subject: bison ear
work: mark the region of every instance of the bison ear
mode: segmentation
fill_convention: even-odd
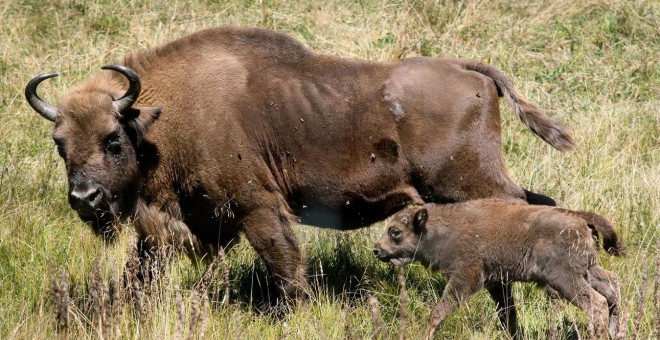
[[[161,107],[131,107],[121,112],[120,122],[127,124],[133,123],[139,125],[140,129],[144,131],[156,120],[157,120],[161,112]]]
[[[121,112],[120,122],[128,126],[135,143],[138,147],[140,145],[146,131],[152,123],[156,121],[160,115],[161,111],[161,107],[131,107]]]
[[[415,233],[419,234],[420,233],[424,232],[426,229],[426,225],[428,218],[428,212],[426,208],[420,208],[415,214],[413,218],[413,225]]]

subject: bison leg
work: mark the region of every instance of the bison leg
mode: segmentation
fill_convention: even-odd
[[[499,320],[504,328],[508,331],[512,338],[521,338],[517,333],[517,318],[515,305],[511,290],[511,282],[501,283],[496,283],[487,285],[486,287],[491,297],[495,302]]]
[[[299,299],[302,295],[302,289],[305,285],[305,271],[301,252],[292,228],[291,218],[287,212],[269,207],[264,207],[251,211],[244,219],[244,231],[248,241],[265,262],[269,270],[287,297]]]
[[[610,320],[609,325],[609,334],[614,339],[624,338],[626,334],[619,334],[623,329],[619,330],[620,315],[621,311],[620,302],[620,292],[618,278],[614,273],[603,269],[596,265],[590,268],[590,281],[592,288],[602,295],[607,299]]]
[[[528,203],[533,205],[537,205],[556,206],[556,204],[555,200],[547,196],[537,193],[536,193],[523,189],[525,193],[525,198]]]
[[[593,332],[595,337],[601,339],[607,338],[608,310],[607,301],[605,297],[592,288],[588,282],[580,276],[559,276],[560,279],[553,282],[548,283],[561,297],[569,301],[587,313],[590,319],[590,323],[589,327],[590,333]]]
[[[465,272],[456,274],[458,276],[450,278],[445,288],[440,301],[431,312],[429,324],[426,329],[424,339],[432,339],[437,328],[452,311],[468,298],[479,291],[483,286],[479,279],[481,272],[474,273]]]
[[[171,257],[163,248],[158,248],[148,239],[139,238],[137,243],[129,259],[126,264],[123,275],[124,287],[130,289],[141,289],[141,287],[148,287],[164,273],[167,263]]]

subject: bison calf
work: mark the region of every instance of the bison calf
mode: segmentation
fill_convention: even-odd
[[[485,287],[496,304],[499,319],[512,336],[517,336],[516,314],[511,288],[512,281],[535,282],[549,287],[551,291],[566,299],[588,313],[597,336],[606,336],[608,320],[610,335],[615,336],[619,319],[619,287],[616,275],[599,267],[597,263],[597,237],[602,235],[604,248],[610,254],[621,255],[623,250],[611,223],[603,217],[594,213],[574,211],[550,207],[528,205],[514,201],[487,199],[447,205],[427,205],[400,210],[388,223],[386,231],[375,245],[374,252],[379,259],[399,266],[417,260],[430,269],[442,271],[449,279],[441,299],[432,312],[424,338],[431,338],[439,324],[463,301]]]

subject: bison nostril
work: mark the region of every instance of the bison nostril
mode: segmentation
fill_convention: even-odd
[[[374,248],[373,251],[376,256],[378,256],[379,252],[379,250]]]
[[[95,202],[98,197],[100,196],[101,192],[99,188],[96,188],[98,189],[92,191],[86,198],[89,203],[91,203]]]

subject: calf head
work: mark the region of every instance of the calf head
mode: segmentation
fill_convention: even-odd
[[[395,214],[387,224],[385,233],[381,237],[374,247],[374,253],[379,260],[386,262],[391,262],[396,265],[404,265],[412,262],[415,258],[421,238],[426,229],[426,223],[428,219],[428,212],[426,208],[422,207],[408,208]]]
[[[54,73],[42,74],[31,80],[26,86],[25,93],[28,102],[35,111],[45,118],[55,123],[52,137],[65,164],[68,178],[68,201],[83,221],[87,222],[97,234],[111,241],[116,232],[116,219],[131,214],[136,202],[139,173],[137,151],[141,144],[144,133],[151,123],[157,119],[160,113],[160,107],[132,107],[140,92],[140,81],[136,72],[128,67],[116,65],[107,65],[102,68],[112,70],[120,73],[128,79],[128,90],[122,95],[122,78],[102,77],[89,81],[68,92],[56,107],[42,101],[36,93],[37,86],[44,80],[58,75]]]

